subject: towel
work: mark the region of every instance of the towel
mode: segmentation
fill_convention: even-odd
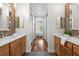
[[[65,45],[65,42],[69,39],[66,37],[61,37],[61,44],[64,45]]]

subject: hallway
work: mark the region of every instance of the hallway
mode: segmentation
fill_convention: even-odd
[[[31,44],[32,49],[30,50],[35,51],[47,51],[48,45],[47,41],[42,37],[44,36],[36,36],[36,37]]]

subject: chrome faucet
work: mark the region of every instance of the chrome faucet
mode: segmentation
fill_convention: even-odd
[[[0,33],[0,37],[3,38],[4,36],[4,32],[2,30]]]

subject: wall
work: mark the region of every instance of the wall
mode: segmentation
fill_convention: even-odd
[[[27,40],[26,42],[27,44],[26,45],[27,49],[26,47],[26,52],[29,52],[30,50],[30,44],[29,31],[29,26],[30,28],[29,23],[29,4],[27,3],[17,3],[16,6],[16,16],[20,16],[22,18],[20,19],[24,21],[25,22],[20,25],[24,24],[22,25],[24,25],[24,29],[27,36]]]
[[[47,32],[48,40],[47,38],[48,42],[48,52],[52,53],[53,52],[55,51],[54,46],[54,34],[59,33],[57,32],[62,33],[62,29],[58,29],[56,23],[58,20],[59,15],[60,16],[64,16],[64,4],[60,3],[54,3],[52,4],[48,4],[48,12],[47,25]]]

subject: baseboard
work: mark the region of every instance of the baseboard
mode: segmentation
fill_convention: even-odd
[[[55,53],[55,50],[54,49],[50,50],[52,49],[48,49],[48,53]],[[31,51],[31,49],[27,49],[26,52],[26,53],[30,53]]]
[[[55,53],[55,50],[48,50],[48,53]]]
[[[29,50],[26,50],[26,53],[30,53],[31,52],[30,48]]]

